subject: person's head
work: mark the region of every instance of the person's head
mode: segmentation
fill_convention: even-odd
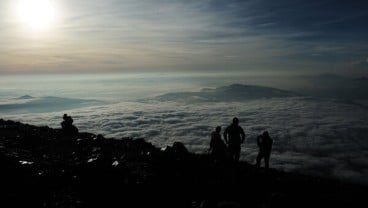
[[[264,137],[269,137],[269,135],[268,131],[264,131],[263,134]]]
[[[216,132],[219,133],[220,133],[221,129],[221,127],[219,126],[216,127]]]
[[[64,114],[63,117],[64,120],[67,119],[68,115],[66,114]]]
[[[239,119],[236,117],[234,117],[233,120],[232,120],[234,125],[238,125],[239,123]]]

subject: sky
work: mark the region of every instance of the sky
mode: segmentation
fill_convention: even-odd
[[[368,73],[368,1],[318,0],[280,0],[276,1],[254,0],[188,0],[184,1],[174,0],[84,0],[80,1],[70,0],[29,0],[33,6],[27,6],[41,14],[50,9],[37,2],[51,3],[53,19],[42,28],[31,27],[28,20],[22,19],[18,11],[25,0],[1,0],[0,5],[0,74],[78,73],[133,72],[228,72],[246,72],[300,74],[334,73],[365,77]],[[34,19],[32,15],[25,18]]]

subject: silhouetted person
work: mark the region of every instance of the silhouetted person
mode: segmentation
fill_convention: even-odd
[[[69,117],[67,114],[64,114],[63,117],[63,122],[61,124],[62,128],[64,128],[68,126],[72,125],[73,121],[73,120],[70,115]]]
[[[172,150],[178,155],[182,155],[180,156],[188,154],[188,151],[184,144],[181,142],[174,142],[172,148]]]
[[[210,150],[213,157],[216,161],[220,161],[225,159],[226,155],[226,146],[222,139],[221,138],[221,133],[220,135],[221,130],[221,126],[217,126],[214,132],[211,133]]]
[[[265,166],[266,169],[270,168],[269,167],[269,161],[272,148],[273,141],[270,137],[268,132],[266,131],[262,133],[264,134],[258,136],[257,139],[257,144],[259,148],[259,152],[257,157],[256,160],[256,166],[259,167],[260,167],[260,163],[263,157],[264,158]]]
[[[61,123],[62,128],[63,132],[64,133],[68,135],[74,135],[78,134],[78,128],[73,125],[73,121],[72,117],[67,115],[68,114],[64,114],[63,117],[63,121]]]
[[[239,126],[239,119],[235,117],[234,119],[233,117],[233,123],[225,129],[224,134],[224,138],[227,145],[228,143],[228,149],[231,159],[233,159],[235,161],[239,161],[241,148],[241,143],[243,143],[245,139],[245,134],[243,128]]]

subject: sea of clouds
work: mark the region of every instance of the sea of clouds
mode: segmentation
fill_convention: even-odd
[[[191,152],[207,153],[211,133],[218,124],[224,128],[231,123],[232,117],[237,116],[246,133],[246,141],[242,146],[241,160],[254,164],[257,153],[256,136],[267,129],[274,140],[274,145],[270,163],[272,167],[282,170],[327,176],[368,184],[368,113],[367,96],[368,82],[355,80],[345,77],[326,75],[310,77],[268,77],[247,75],[231,76],[215,74],[194,75],[162,74],[115,74],[111,75],[80,75],[0,76],[0,118],[15,120],[35,125],[47,125],[58,129],[64,113],[70,114],[80,131],[101,134],[106,137],[119,139],[125,137],[143,138],[162,148],[177,141],[183,142]],[[215,102],[177,102],[181,100],[154,100],[155,96],[175,92],[199,92],[201,88],[227,86],[234,83],[249,84],[279,88],[297,92],[305,96],[272,98],[272,96],[236,102],[226,102],[222,100]],[[27,94],[35,98],[23,100],[18,98]]]
[[[184,103],[172,101],[161,102],[152,100],[143,102],[125,101],[74,109],[65,111],[42,113],[10,114],[0,113],[0,117],[37,125],[47,125],[51,127],[59,128],[63,113],[69,113],[74,118],[74,123],[80,130],[104,135],[105,137],[118,139],[124,137],[144,138],[149,142],[163,148],[177,141],[183,142],[190,151],[201,153],[207,153],[211,133],[218,124],[224,128],[231,123],[232,117],[237,116],[240,120],[240,124],[246,131],[246,141],[242,146],[241,160],[254,163],[257,155],[256,136],[267,129],[274,140],[274,145],[271,160],[271,166],[277,169],[339,178],[362,183],[368,183],[368,110],[364,107],[331,99],[316,99],[308,97],[290,97],[288,98],[268,98],[239,102]]]

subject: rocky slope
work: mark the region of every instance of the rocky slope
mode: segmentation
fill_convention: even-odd
[[[1,207],[33,206],[38,207],[191,207],[308,207],[316,206],[335,207],[356,207],[363,201],[368,189],[364,186],[349,184],[339,181],[283,172],[272,169],[258,169],[251,165],[244,162],[234,163],[228,161],[220,163],[215,163],[209,155],[200,155],[189,153],[181,143],[174,143],[172,147],[159,149],[142,139],[123,138],[114,139],[88,133],[79,133],[73,136],[67,135],[59,129],[52,129],[48,127],[39,127],[12,121],[5,121],[0,119],[0,162],[1,170],[0,175],[2,192],[0,196]]]

